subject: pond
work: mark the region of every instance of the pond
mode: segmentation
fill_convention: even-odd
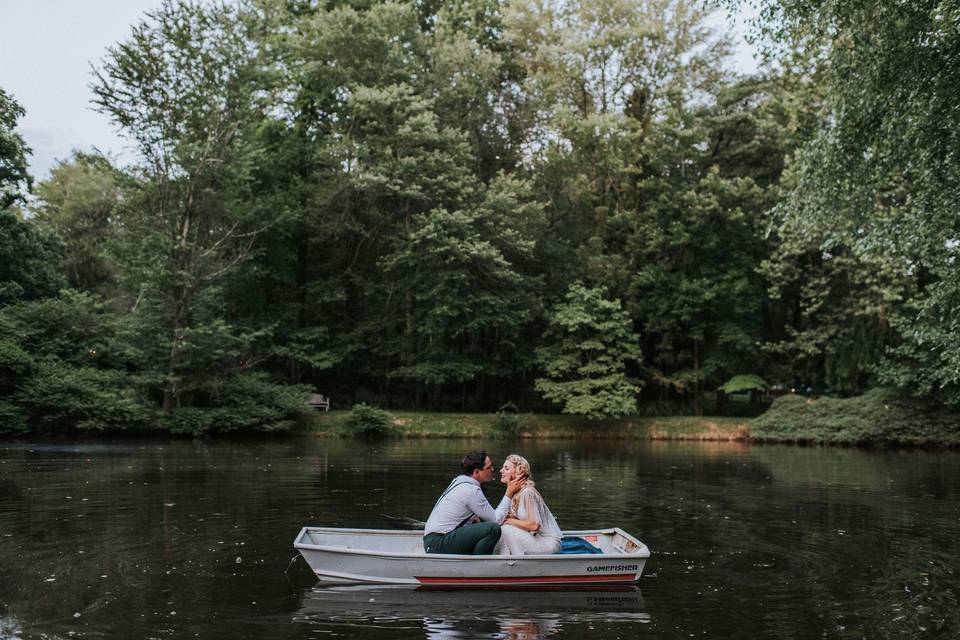
[[[306,638],[329,637],[388,638],[945,638],[959,635],[960,457],[956,452],[877,451],[720,443],[409,440],[376,443],[291,437],[284,440],[27,442],[0,442],[0,638]],[[643,540],[653,552],[636,589],[591,591],[423,591],[383,588],[320,588],[291,545],[301,526],[395,528],[387,516],[425,518],[465,451],[483,444],[497,463],[514,450],[529,457],[537,483],[563,529],[619,526]],[[502,484],[485,487],[494,504],[502,494]]]

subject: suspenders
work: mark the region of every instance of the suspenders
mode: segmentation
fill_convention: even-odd
[[[438,504],[439,505],[443,498],[455,488],[463,484],[469,484],[466,480],[459,480],[459,476],[453,479],[451,484],[443,493],[434,506],[434,510]],[[468,523],[475,515],[471,513],[470,515],[454,528],[461,527]]]
[[[435,508],[446,495],[455,488],[460,485],[469,483],[466,480],[458,482],[459,477],[453,479],[451,484],[444,492],[437,501],[434,507]]]

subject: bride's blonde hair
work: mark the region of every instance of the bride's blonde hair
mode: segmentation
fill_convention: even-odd
[[[532,478],[532,474],[530,464],[525,458],[517,454],[511,454],[506,457],[506,461],[514,465],[517,475],[526,476],[526,479],[522,488],[513,496],[511,509],[514,514],[518,513],[519,503],[519,497],[522,492],[527,489],[534,489],[535,484]]]

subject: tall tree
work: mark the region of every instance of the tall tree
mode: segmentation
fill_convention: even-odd
[[[256,359],[248,352],[251,333],[237,330],[224,320],[219,285],[249,254],[259,232],[269,223],[270,199],[258,197],[253,170],[260,158],[255,132],[268,106],[260,89],[261,59],[249,33],[251,25],[242,9],[227,5],[198,5],[190,2],[169,0],[134,29],[131,38],[111,49],[94,82],[95,103],[136,143],[141,159],[141,187],[125,204],[118,219],[122,241],[123,284],[130,295],[140,335],[150,334],[148,362],[163,362],[163,408],[168,411],[181,403],[181,394],[206,375],[210,357],[216,359],[219,372],[243,369]],[[187,356],[204,357],[200,363],[190,363]]]
[[[23,300],[33,300],[55,295],[65,284],[61,268],[63,246],[57,237],[20,218],[10,210],[0,210],[0,306]]]
[[[537,311],[535,294],[536,280],[520,272],[517,266],[531,257],[534,243],[530,232],[538,222],[539,205],[531,201],[527,184],[503,176],[490,185],[482,202],[451,211],[439,208],[412,219],[406,245],[383,258],[386,275],[395,275],[397,287],[412,291],[413,315],[412,331],[416,344],[416,354],[394,372],[394,376],[432,385],[439,390],[440,385],[509,377],[514,372],[515,360],[510,356],[520,348],[522,331]]]
[[[544,396],[562,407],[563,412],[595,418],[634,414],[637,408],[638,381],[628,376],[628,366],[633,366],[642,360],[638,336],[633,333],[631,320],[618,301],[606,298],[602,288],[587,288],[580,282],[569,287],[565,300],[552,308],[546,344],[538,350],[538,361],[547,376],[536,380],[535,386]]]
[[[586,277],[588,282],[603,284],[623,302],[643,334],[648,394],[691,400],[698,410],[704,389],[718,386],[731,375],[759,369],[762,365],[757,343],[764,289],[753,268],[766,254],[764,210],[772,198],[763,190],[780,177],[776,166],[757,176],[736,165],[747,144],[756,146],[766,131],[753,131],[734,117],[748,99],[763,98],[762,91],[723,96],[721,91],[731,83],[724,65],[730,42],[707,27],[708,11],[699,4],[666,0],[641,5],[627,0],[606,0],[602,2],[522,3],[510,6],[508,35],[521,48],[528,75],[525,87],[533,94],[545,130],[534,147],[539,183],[551,205],[546,209],[555,235],[545,246],[545,259],[558,262],[551,289],[566,287],[564,279]]]
[[[340,329],[332,340],[351,363],[343,375],[356,376],[416,397],[438,398],[443,385],[458,387],[462,403],[467,383],[482,387],[482,378],[506,376],[517,334],[532,315],[530,289],[537,281],[518,272],[517,263],[531,264],[532,235],[541,217],[525,181],[498,173],[512,163],[510,135],[497,107],[509,100],[493,32],[463,17],[485,4],[465,2],[443,8],[424,25],[414,6],[387,2],[362,11],[345,7],[314,13],[301,23],[294,58],[301,59],[296,113],[313,142],[306,146],[313,163],[309,213],[303,224],[323,235],[315,250],[323,262],[314,275],[328,283],[328,297],[315,303]]]
[[[713,102],[692,108],[668,109],[652,124],[645,148],[647,156],[637,182],[639,208],[628,225],[626,254],[630,261],[628,306],[644,331],[648,374],[655,383],[647,387],[659,397],[677,395],[690,400],[695,411],[701,410],[701,395],[735,375],[753,373],[781,382],[785,372],[773,366],[762,345],[782,338],[783,304],[769,299],[767,273],[758,273],[757,266],[767,260],[779,241],[768,211],[778,202],[783,171],[809,124],[811,108],[804,99],[805,83],[780,74],[735,81],[719,89]]]
[[[951,322],[960,307],[960,282],[956,261],[960,232],[956,210],[960,197],[960,114],[955,107],[960,85],[960,30],[956,29],[957,3],[952,0],[924,0],[902,4],[860,0],[841,3],[784,0],[763,3],[761,26],[773,39],[773,54],[785,46],[803,46],[808,56],[820,63],[826,89],[825,116],[816,135],[797,157],[795,183],[782,208],[782,216],[797,234],[821,238],[821,259],[846,254],[864,270],[880,263],[895,279],[880,292],[862,287],[858,308],[872,308],[872,325],[892,327],[885,357],[870,357],[864,364],[884,381],[960,403],[960,355]]]
[[[642,4],[628,0],[606,0],[596,3],[573,0],[557,3],[530,2],[510,4],[505,20],[505,40],[517,49],[514,55],[527,72],[523,85],[537,124],[528,131],[527,150],[536,168],[554,238],[544,245],[544,259],[557,263],[551,288],[562,292],[572,279],[583,277],[573,266],[578,264],[594,281],[605,283],[619,297],[626,289],[623,271],[623,244],[632,215],[644,206],[637,184],[653,154],[651,128],[671,114],[703,101],[714,92],[725,76],[721,63],[729,44],[706,27],[707,12],[697,4],[671,0]],[[676,118],[664,128],[683,125]]]
[[[17,122],[24,114],[24,110],[11,95],[0,88],[0,211],[15,203],[24,201],[26,191],[29,191],[32,181],[27,171],[27,160],[30,150],[20,134],[16,133],[15,129]]]
[[[56,232],[64,242],[64,264],[70,284],[74,288],[93,290],[112,279],[112,268],[105,254],[106,245],[111,236],[114,210],[121,200],[123,176],[103,155],[74,152],[72,158],[60,161],[54,166],[48,178],[37,185],[35,192],[37,199],[30,207],[33,223]]]

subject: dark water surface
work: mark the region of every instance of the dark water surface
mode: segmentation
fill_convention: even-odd
[[[294,538],[302,525],[392,528],[383,514],[425,518],[463,452],[478,443],[462,441],[391,441],[378,444],[308,439],[274,441],[189,442],[0,443],[0,638],[619,638],[960,638],[960,453],[889,452],[751,445],[572,441],[487,443],[496,465],[513,450],[530,458],[538,485],[564,529],[618,525],[642,539],[653,551],[639,588],[626,591],[421,592],[404,589],[319,589],[302,559],[289,568]],[[490,484],[487,494],[496,502],[503,489]]]

